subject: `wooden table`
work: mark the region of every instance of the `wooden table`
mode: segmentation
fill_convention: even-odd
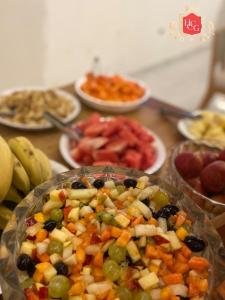
[[[161,106],[161,105],[171,107],[171,105],[162,102],[156,99],[152,98],[140,108],[132,112],[127,113],[125,115],[138,121],[145,126],[153,130],[157,134],[161,137],[166,146],[167,152],[173,146],[177,143],[182,140],[181,136],[174,125],[160,114],[157,108]],[[21,135],[26,137],[30,139],[33,144],[43,150],[47,154],[49,158],[57,161],[66,165],[65,161],[64,161],[59,152],[58,142],[61,134],[58,130],[54,129],[36,132],[34,131],[23,131],[10,128],[0,125],[0,134],[6,139],[17,136]],[[81,120],[86,118],[94,111],[83,104],[82,105],[82,111],[77,120]],[[63,89],[75,95],[73,85],[69,85],[63,88]]]

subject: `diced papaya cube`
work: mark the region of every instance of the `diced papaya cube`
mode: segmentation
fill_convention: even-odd
[[[33,275],[33,279],[35,283],[36,282],[41,283],[43,281],[44,277],[43,273],[42,273],[37,269],[36,269]]]
[[[44,241],[47,237],[48,235],[48,231],[42,228],[42,229],[39,230],[36,235],[36,242],[40,242]]]
[[[117,239],[116,244],[121,247],[125,247],[129,241],[131,239],[132,235],[128,230],[122,230],[122,232],[119,238]]]
[[[68,292],[68,295],[71,296],[82,295],[80,294],[84,293],[85,289],[85,285],[83,281],[78,281],[72,285]]]
[[[115,226],[112,226],[111,231],[111,236],[115,238],[121,237],[120,236],[122,232],[123,231],[119,228]]]
[[[95,256],[93,262],[94,266],[99,267],[101,268],[103,265],[103,252],[101,252],[99,251]]]
[[[208,269],[209,265],[209,264],[208,260],[202,257],[194,256],[189,260],[188,264],[191,269],[195,270],[202,271],[206,269]]]

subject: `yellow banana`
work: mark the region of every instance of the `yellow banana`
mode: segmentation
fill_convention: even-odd
[[[13,158],[12,153],[6,141],[0,136],[0,202],[2,202],[7,194],[12,182],[13,170]]]
[[[48,158],[40,149],[36,148],[35,147],[35,151],[41,165],[42,169],[42,174],[44,181],[45,181],[49,180],[52,176],[52,170],[49,159]]]
[[[15,155],[13,155],[14,157],[14,162],[13,179],[13,185],[19,190],[26,194],[30,191],[30,180],[23,166],[20,161],[19,161]]]
[[[3,230],[10,219],[12,217],[13,213],[12,211],[3,205],[1,203],[0,208],[0,230]]]
[[[35,148],[29,140],[24,137],[17,137],[9,140],[8,143],[12,151],[23,166],[28,175],[30,179],[30,182],[35,186],[36,186],[43,182],[42,171],[41,165],[35,151]]]
[[[23,198],[16,189],[12,184],[4,200],[7,200],[12,202],[19,203]]]

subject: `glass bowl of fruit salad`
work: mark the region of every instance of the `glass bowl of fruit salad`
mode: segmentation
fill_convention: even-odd
[[[0,280],[4,299],[31,300],[53,299],[82,300],[141,300],[224,299],[225,279],[225,255],[221,240],[206,215],[181,192],[159,178],[148,175],[140,171],[124,168],[97,166],[99,167],[85,167],[61,174],[36,188],[18,205],[2,236],[0,256]]]

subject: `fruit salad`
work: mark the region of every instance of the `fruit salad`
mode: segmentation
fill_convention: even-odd
[[[154,164],[157,156],[157,152],[154,145],[154,137],[141,126],[138,122],[129,119],[123,116],[116,117],[114,118],[102,119],[99,114],[95,113],[89,117],[86,121],[81,122],[75,126],[75,130],[78,130],[83,136],[79,143],[71,140],[71,157],[77,162],[82,165],[114,165],[134,168],[142,170],[146,170]]]
[[[205,299],[208,289],[208,273],[210,265],[207,259],[202,256],[207,245],[205,241],[192,233],[192,222],[184,211],[172,204],[169,194],[157,185],[151,185],[147,176],[143,176],[137,179],[127,178],[122,181],[106,180],[101,177],[94,179],[83,177],[78,180],[50,191],[45,195],[46,201],[43,206],[42,210],[27,219],[26,237],[21,246],[17,261],[17,266],[21,275],[21,283],[27,300],[50,299],[89,300],[178,300],[188,299],[195,300]]]

